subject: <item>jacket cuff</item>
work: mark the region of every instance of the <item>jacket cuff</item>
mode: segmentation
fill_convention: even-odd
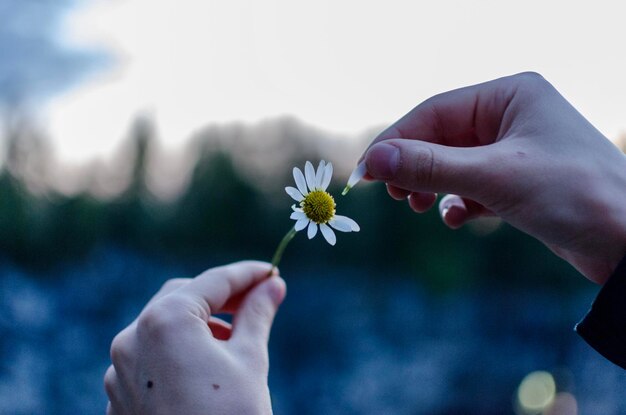
[[[601,289],[584,318],[575,326],[575,330],[586,342],[607,359],[626,370],[626,255],[609,279]]]

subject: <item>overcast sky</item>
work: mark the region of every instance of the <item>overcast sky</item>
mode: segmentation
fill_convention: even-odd
[[[126,133],[134,116],[148,113],[155,118],[161,140],[171,147],[183,143],[193,131],[208,123],[241,120],[251,121],[290,113],[311,124],[335,132],[356,133],[374,125],[390,123],[424,99],[439,92],[526,70],[538,71],[547,78],[610,139],[626,131],[626,53],[625,8],[620,1],[449,1],[281,0],[100,0],[79,2],[67,10],[56,31],[57,41],[68,49],[105,51],[111,57],[95,72],[46,100],[41,100],[40,113],[62,159],[76,161],[110,153]]]

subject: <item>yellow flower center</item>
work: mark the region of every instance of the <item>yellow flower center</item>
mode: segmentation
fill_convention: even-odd
[[[319,224],[326,223],[334,217],[336,205],[334,199],[329,193],[321,190],[315,190],[306,195],[303,201],[300,202],[300,205],[307,217],[312,221]]]

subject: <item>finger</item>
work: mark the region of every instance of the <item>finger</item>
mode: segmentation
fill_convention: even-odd
[[[450,91],[432,97],[420,104],[380,134],[373,140],[368,149],[379,142],[394,138],[412,139],[447,145],[464,147],[489,144],[497,140],[501,132],[501,122],[508,107],[516,92],[521,77],[516,75]]]
[[[238,309],[239,309],[240,305],[245,297],[254,286],[251,286],[244,291],[229,298],[220,311],[221,313],[235,314]]]
[[[437,198],[437,194],[433,193],[415,192],[411,192],[408,198],[409,205],[414,212],[421,213],[428,211],[435,203]]]
[[[229,298],[220,311],[220,312],[230,314],[235,314],[239,308],[241,304],[247,295],[254,287],[254,284],[241,292]],[[280,274],[279,268],[273,266],[271,273],[268,277],[273,276],[279,276]]]
[[[124,413],[123,397],[123,393],[114,367],[111,365],[107,370],[104,377],[104,387],[107,395],[109,399],[109,403],[108,407],[112,408],[112,413],[119,414]]]
[[[218,318],[211,316],[208,325],[214,337],[219,340],[229,340],[232,334],[232,325]]]
[[[191,298],[199,306],[188,309],[208,323],[211,313],[220,313],[228,300],[242,293],[262,280],[267,279],[272,266],[266,262],[250,261],[244,261],[225,266],[214,268],[204,272],[186,285],[178,289],[177,293],[182,294],[178,298],[185,297]]]
[[[223,306],[220,311],[220,313],[235,314],[239,308],[244,299],[247,295],[254,287],[254,285],[250,286],[243,291],[237,294],[230,297]],[[280,275],[279,269],[275,267],[272,268],[272,272],[270,276],[276,276]]]
[[[158,300],[163,297],[173,292],[179,288],[189,283],[193,279],[189,278],[175,278],[169,280],[165,282],[156,294],[147,302],[142,311],[144,311]],[[140,317],[136,317],[120,334],[124,333],[128,334],[132,333],[136,330],[138,319]]]
[[[501,170],[507,167],[500,161],[504,159],[499,144],[487,146],[465,148],[445,146],[413,140],[399,139],[391,139],[371,147],[367,153],[365,160],[368,173],[376,179],[412,192],[421,192],[462,194],[474,199],[480,200],[481,195],[494,189],[486,189],[485,183],[492,187],[502,175]],[[504,170],[504,177],[508,173]]]
[[[159,290],[148,302],[144,308],[152,304],[159,299],[168,294],[186,285],[193,280],[191,278],[174,278],[166,281]]]
[[[286,294],[286,286],[284,280],[278,276],[274,276],[255,287],[245,299],[235,317],[233,328],[232,340],[236,342],[251,345],[256,349],[260,350],[264,350],[267,345],[272,324],[275,315]]]
[[[117,334],[111,342],[110,353],[110,359],[116,371],[116,380],[122,387],[126,387],[128,381],[135,369],[137,353],[136,352],[138,349],[137,344],[135,327],[131,325]]]
[[[389,194],[393,199],[398,200],[405,200],[410,195],[410,191],[393,186],[394,185],[387,184],[387,190]]]
[[[166,281],[159,290],[146,304],[143,309],[144,310],[153,304],[158,300],[163,297],[188,284],[193,279],[189,278],[174,278]],[[128,326],[127,330],[132,330],[136,327],[137,323],[137,318]]]
[[[481,217],[497,216],[493,212],[482,205],[470,199],[460,197],[456,195],[447,195],[439,202],[439,209],[441,217],[445,224],[451,228],[455,229],[460,227],[468,221]]]

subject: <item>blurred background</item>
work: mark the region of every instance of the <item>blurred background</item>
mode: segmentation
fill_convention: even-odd
[[[439,92],[527,70],[539,71],[607,136],[623,149],[626,144],[626,60],[624,56],[623,7],[618,2],[388,1],[345,1],[57,0],[0,0],[0,414],[101,414],[107,401],[102,385],[111,338],[134,318],[151,295],[169,278],[194,275],[211,266],[246,258],[268,260],[289,226],[291,200],[282,189],[292,183],[291,168],[324,159],[334,163],[336,174],[329,191],[337,196],[361,151],[378,132],[425,98]],[[290,290],[272,333],[270,382],[275,414],[626,414],[625,372],[601,358],[573,332],[574,323],[584,315],[598,288],[529,237],[495,220],[484,220],[453,232],[442,225],[435,212],[418,215],[387,197],[383,185],[363,184],[338,201],[338,211],[361,224],[360,234],[339,234],[336,247],[298,235],[287,249],[281,268]]]

